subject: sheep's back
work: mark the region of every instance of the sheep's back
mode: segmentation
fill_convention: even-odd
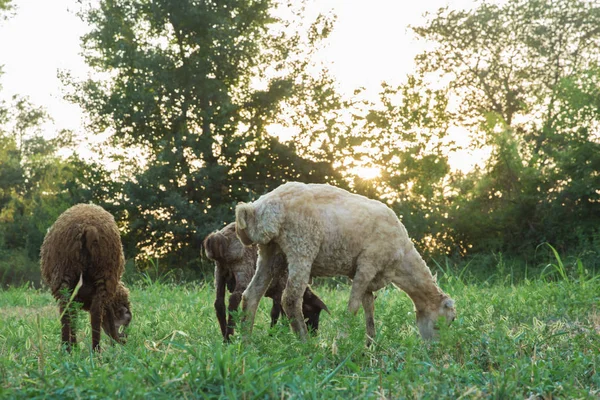
[[[312,260],[311,276],[335,276],[342,275],[353,276],[356,271],[358,256],[376,258],[388,266],[414,247],[404,227],[394,212],[384,203],[326,184],[307,184],[290,181],[258,199],[254,204],[257,210],[257,215],[265,215],[267,209],[277,202],[283,210],[279,234],[280,246],[285,246],[293,251],[299,247],[298,243],[311,247],[313,241],[319,243],[317,257]],[[285,243],[289,238],[294,238],[294,243]]]
[[[91,204],[79,204],[70,208],[60,215],[47,233],[41,248],[41,271],[44,282],[51,288],[52,292],[56,295],[63,281],[73,282],[83,273],[88,284],[94,284],[100,280],[104,281],[108,293],[115,293],[118,282],[124,270],[124,259],[120,235],[113,216],[102,208]]]

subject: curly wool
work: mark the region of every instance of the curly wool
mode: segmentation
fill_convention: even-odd
[[[54,297],[60,299],[61,284],[65,283],[70,287],[83,276],[84,284],[94,285],[99,282],[104,282],[108,296],[107,301],[111,301],[116,292],[121,277],[124,272],[124,258],[120,235],[113,216],[101,207],[91,204],[79,204],[70,208],[60,215],[47,233],[41,248],[41,271],[43,280],[50,288]]]
[[[89,311],[92,330],[92,345],[95,350],[100,350],[100,338],[102,329],[117,342],[122,343],[126,332],[119,332],[120,328],[128,326],[132,318],[129,300],[129,292],[120,280],[124,270],[124,257],[119,232],[113,216],[100,207],[90,204],[79,204],[65,211],[48,231],[41,248],[41,270],[43,280],[50,288],[54,297],[58,300],[61,316],[61,336],[68,352],[77,341],[73,322],[77,317],[77,312],[69,307],[71,293],[75,293],[74,301],[82,303],[84,310]]]
[[[347,276],[353,280],[348,309],[355,314],[362,304],[366,312],[368,336],[375,335],[372,319],[374,298],[373,293],[391,282],[407,293],[415,304],[419,328],[424,339],[435,337],[434,325],[439,315],[451,320],[455,317],[454,303],[437,285],[429,269],[415,248],[404,227],[392,210],[383,203],[325,184],[307,184],[296,182],[289,182],[262,196],[252,203],[241,203],[236,208],[237,235],[245,245],[257,243],[259,247],[259,259],[268,259],[271,255],[280,251],[287,257],[290,275],[283,301],[283,306],[300,336],[305,337],[306,328],[298,318],[299,313],[298,298],[311,276]],[[262,289],[261,284],[268,281],[268,268],[261,269],[261,263],[251,284],[244,293],[241,306],[247,313],[251,325]]]

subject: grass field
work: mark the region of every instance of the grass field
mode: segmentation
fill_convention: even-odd
[[[102,337],[103,353],[90,354],[90,329],[87,314],[80,318],[78,333],[79,345],[71,355],[60,350],[60,330],[57,307],[48,292],[23,287],[0,291],[0,398],[166,398],[317,398],[453,398],[475,399],[480,398],[600,398],[600,308],[600,279],[525,281],[517,286],[508,285],[464,284],[458,279],[445,277],[440,284],[457,302],[459,316],[452,326],[442,330],[440,342],[425,344],[419,338],[410,301],[405,294],[392,287],[379,291],[376,303],[376,324],[378,331],[375,347],[366,348],[363,315],[350,316],[345,310],[350,289],[342,284],[339,288],[316,287],[317,291],[331,309],[331,315],[323,315],[320,334],[304,343],[299,342],[284,323],[269,331],[270,298],[262,300],[252,338],[246,342],[237,337],[230,345],[223,345],[213,309],[214,291],[212,284],[179,286],[148,280],[131,286],[134,316],[126,346],[109,345],[106,335]]]

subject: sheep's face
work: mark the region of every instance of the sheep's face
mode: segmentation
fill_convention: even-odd
[[[436,340],[439,335],[439,324],[443,321],[449,325],[456,317],[456,311],[454,301],[450,297],[445,297],[438,308],[433,310],[417,311],[417,325],[423,339],[428,340]]]
[[[129,325],[132,319],[132,315],[130,307],[128,302],[117,302],[112,306],[113,310],[114,318],[114,327],[117,333],[118,337],[114,339],[120,342],[124,342],[127,337],[126,330],[125,330]],[[103,328],[106,333],[110,335],[110,327],[106,325],[108,323],[107,319],[103,319]]]
[[[120,338],[126,339],[127,335],[126,330],[125,330],[129,325],[132,319],[132,315],[131,311],[129,307],[124,305],[121,305],[117,307],[119,308],[114,310],[115,316],[115,326]]]
[[[307,291],[306,290],[303,300],[302,308],[303,314],[307,327],[309,331],[316,332],[318,331],[319,324],[320,312],[324,310],[329,313],[329,311],[327,307],[323,301],[311,292]]]

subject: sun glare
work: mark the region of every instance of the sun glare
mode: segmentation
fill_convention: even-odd
[[[351,172],[357,176],[363,179],[368,180],[374,179],[380,177],[381,171],[382,170],[378,167],[357,167],[351,170]]]

